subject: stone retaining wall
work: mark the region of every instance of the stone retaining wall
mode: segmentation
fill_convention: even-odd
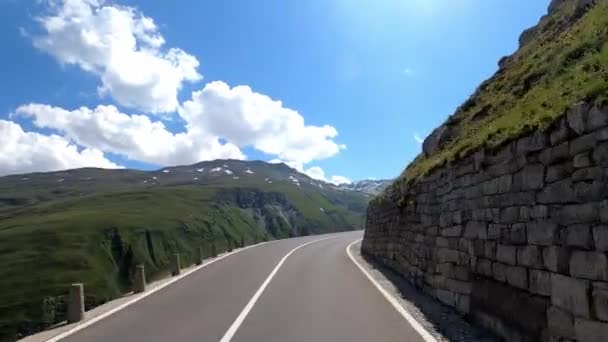
[[[573,107],[546,132],[538,132],[525,136],[494,151],[481,151],[455,163],[443,167],[400,190],[392,188],[370,204],[362,250],[397,271],[423,290],[509,341],[608,341],[608,156],[608,107],[600,108],[581,103]]]

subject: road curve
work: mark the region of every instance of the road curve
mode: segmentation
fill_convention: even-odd
[[[100,321],[63,339],[72,342],[113,341],[181,342],[190,341],[278,342],[293,341],[402,341],[423,342],[422,338],[388,302],[346,254],[346,246],[362,236],[361,232],[344,233],[280,240],[245,250],[208,266]]]

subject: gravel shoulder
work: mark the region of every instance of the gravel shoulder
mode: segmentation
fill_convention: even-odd
[[[351,247],[351,251],[354,257],[372,276],[379,284],[395,298],[408,313],[434,337],[440,342],[449,341],[474,341],[493,342],[499,340],[484,330],[470,324],[455,310],[441,303],[432,297],[417,289],[406,280],[395,272],[361,255],[361,240]]]

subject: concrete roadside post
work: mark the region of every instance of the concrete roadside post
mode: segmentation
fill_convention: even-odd
[[[218,253],[217,252],[217,248],[215,242],[215,240],[213,240],[211,244],[211,253],[212,257],[217,257]]]
[[[145,292],[146,288],[146,282],[144,264],[140,264],[136,266],[134,284],[134,292],[136,293],[140,293]]]
[[[174,254],[174,255],[172,271],[172,275],[175,276],[179,275],[181,272],[180,254],[178,253]]]
[[[196,265],[201,265],[203,262],[204,257],[203,252],[203,248],[204,247],[200,246],[198,248],[198,253],[197,258]]]
[[[67,312],[67,319],[68,323],[73,323],[82,321],[84,318],[84,298],[83,283],[75,283],[71,285],[69,293]]]

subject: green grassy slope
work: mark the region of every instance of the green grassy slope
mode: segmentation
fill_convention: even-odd
[[[534,129],[545,129],[557,118],[565,114],[568,107],[582,100],[593,102],[599,105],[608,105],[608,0],[596,0],[594,5],[582,5],[591,1],[568,0],[560,2],[547,16],[542,18],[537,26],[527,31],[522,38],[520,49],[514,54],[501,60],[499,69],[495,75],[483,83],[476,91],[444,124],[451,130],[450,139],[436,152],[429,156],[421,154],[411,163],[400,177],[400,181],[410,181],[447,162],[458,159],[484,147],[496,147]]]
[[[189,181],[175,169],[171,182],[166,175],[166,184],[148,184],[141,181],[153,177],[150,173],[115,171],[129,181],[119,180],[112,171],[92,170],[74,170],[71,181],[62,173],[4,177],[0,181],[4,202],[0,206],[0,272],[3,276],[0,282],[0,339],[12,340],[18,333],[27,334],[62,319],[63,297],[69,284],[84,281],[87,307],[95,306],[129,291],[135,265],[141,263],[145,264],[147,276],[152,279],[167,275],[171,255],[176,252],[182,253],[182,264],[192,264],[199,245],[210,255],[212,242],[220,252],[243,241],[247,244],[262,240],[361,228],[367,199],[363,194],[335,189],[312,182],[297,184],[279,175],[282,166],[251,168],[257,173],[246,179],[246,173],[238,173],[236,164],[228,163],[234,173],[241,175],[239,179],[211,174],[200,179],[201,183]],[[78,180],[89,177],[92,171],[100,179],[96,182]],[[286,174],[295,175],[294,170],[288,169]],[[250,197],[258,201],[247,202]],[[304,182],[305,176],[297,175]]]

